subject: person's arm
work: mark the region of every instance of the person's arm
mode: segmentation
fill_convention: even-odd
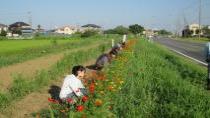
[[[70,87],[75,94],[75,95],[79,97],[79,96],[83,96],[83,95],[78,85],[78,82],[73,82],[71,81]]]

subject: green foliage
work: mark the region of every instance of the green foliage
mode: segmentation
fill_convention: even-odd
[[[182,36],[185,37],[191,37],[193,33],[194,32],[188,29],[184,29],[186,30],[182,31]]]
[[[82,46],[91,44],[99,42],[104,42],[104,37],[102,36],[97,36],[99,35],[92,37],[91,37],[87,40],[83,40],[76,38],[69,38],[65,40],[64,39],[60,40],[54,38],[46,40],[4,40],[0,42],[0,67],[6,66],[20,62],[21,62],[48,54],[53,53],[67,51],[67,50],[77,48]],[[119,36],[114,36],[117,37]]]
[[[6,31],[2,29],[0,33],[0,37],[1,36],[5,37],[7,34],[7,32]]]
[[[137,24],[133,24],[135,25],[130,25],[129,28],[129,32],[130,30],[133,34],[137,35],[135,34],[139,34],[143,32],[144,31],[144,27],[141,26]]]
[[[209,38],[210,38],[210,29],[208,27],[210,26],[205,26],[205,28],[204,26],[202,30],[204,34],[204,36],[205,36]]]
[[[56,39],[54,39],[51,41],[54,46],[58,45],[58,43]]]
[[[88,30],[86,31],[85,32],[81,34],[81,37],[85,38],[93,36],[99,33],[95,30]]]
[[[105,30],[104,33],[105,34],[117,34],[115,30],[113,29],[107,29],[109,30]]]
[[[118,26],[114,29],[116,33],[121,35],[128,34],[129,33],[129,29],[123,26]]]
[[[110,72],[109,73],[111,77],[117,75],[111,73],[117,73],[123,77],[125,81],[124,85],[119,93],[110,97],[115,101],[113,106],[115,114],[119,117],[124,117],[128,118],[139,117],[149,118],[153,117],[157,118],[168,117],[172,118],[183,117],[208,117],[210,114],[210,105],[209,107],[210,99],[210,94],[205,90],[206,70],[198,65],[192,63],[183,58],[178,56],[159,46],[140,40],[142,41],[138,41],[132,53],[124,52],[120,57],[130,59],[126,63],[122,61],[116,60],[109,68]]]
[[[84,116],[96,118],[110,115],[110,117],[135,118],[135,117],[152,118],[186,118],[209,117],[210,113],[210,96],[209,92],[205,90],[206,73],[206,69],[182,57],[178,56],[159,45],[149,43],[145,40],[138,40],[132,48],[127,48],[105,69],[106,77],[104,82],[96,81],[99,86],[94,89],[97,91],[103,90],[103,87],[108,85],[117,86],[114,82],[118,80],[125,82],[117,90],[116,92],[111,92],[105,91],[106,96],[101,96],[98,94],[94,94],[94,97],[98,97],[104,101],[102,107],[95,107],[90,105],[86,111],[80,112],[70,111],[67,115],[70,117],[80,117]],[[40,89],[40,87],[47,85],[50,80],[57,79],[67,71],[69,67],[83,62],[96,57],[101,54],[102,45],[100,50],[97,48],[66,55],[64,59],[55,65],[48,71],[39,72],[41,73],[31,81],[26,81],[18,77],[11,89],[9,93],[0,93],[0,108],[5,108],[13,99],[17,99],[33,91]],[[46,117],[59,117],[61,114],[55,110],[52,109],[48,110],[41,111],[41,116]],[[112,105],[111,110],[107,110],[107,105]],[[108,49],[110,47],[106,45],[104,49]],[[66,114],[62,117],[67,117]]]
[[[103,32],[106,34],[118,34],[122,35],[127,34],[129,33],[129,29],[123,26],[117,26],[116,28],[112,29],[110,29]]]
[[[160,35],[171,35],[172,33],[166,30],[162,29],[163,30],[159,30],[158,33]]]
[[[22,35],[22,32],[20,28],[16,28],[12,30],[12,32],[13,34],[17,34]]]

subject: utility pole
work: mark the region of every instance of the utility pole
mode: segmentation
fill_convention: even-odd
[[[32,21],[31,12],[29,10],[28,14],[28,18],[29,22],[28,20],[30,26],[31,26],[32,29]]]
[[[199,39],[200,41],[201,33],[201,14],[202,10],[201,12],[201,6],[202,0],[199,0]]]

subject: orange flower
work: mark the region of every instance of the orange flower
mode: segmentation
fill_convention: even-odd
[[[101,106],[102,104],[102,100],[98,99],[95,100],[95,105],[97,106]]]

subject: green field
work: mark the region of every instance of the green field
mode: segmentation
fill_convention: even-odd
[[[109,35],[105,36],[101,35],[97,35],[89,38],[71,37],[64,38],[62,37],[52,37],[47,40],[47,38],[43,38],[46,40],[40,40],[42,39],[36,40],[4,40],[0,41],[0,68],[6,66],[11,65],[17,63],[23,62],[34,58],[44,56],[49,54],[62,52],[87,45],[94,43],[107,41],[108,39],[111,43],[111,39],[115,39],[117,40],[121,39],[121,37],[117,35]]]
[[[23,51],[24,49],[33,48],[37,48],[47,46],[49,46],[53,44],[54,40],[3,40],[1,41],[0,42],[0,54],[10,53],[12,52]],[[56,40],[56,41],[58,45],[67,43],[71,42],[75,42],[79,40],[70,39],[72,40]]]

